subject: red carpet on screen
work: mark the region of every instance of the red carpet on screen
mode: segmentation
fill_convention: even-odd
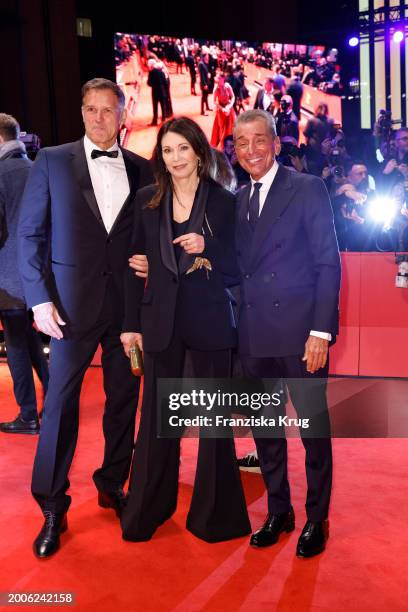
[[[92,367],[87,373],[82,393],[80,432],[76,455],[71,473],[71,492],[73,501],[69,514],[69,530],[61,537],[62,547],[58,554],[47,560],[37,560],[30,549],[42,523],[41,513],[30,495],[30,478],[37,437],[0,434],[0,592],[73,592],[76,598],[75,609],[88,612],[159,611],[193,612],[198,611],[342,611],[347,610],[393,612],[408,610],[406,568],[408,564],[408,442],[403,439],[334,439],[334,484],[330,520],[330,536],[326,551],[314,559],[304,560],[295,557],[296,542],[305,521],[305,487],[303,447],[297,438],[289,440],[291,489],[296,518],[296,531],[282,537],[277,545],[264,550],[250,549],[247,538],[216,544],[206,544],[187,532],[184,527],[191,496],[197,444],[192,438],[183,440],[178,509],[174,517],[161,527],[149,543],[123,542],[115,512],[98,507],[91,476],[102,457],[101,421],[103,401],[101,369]],[[260,474],[243,473],[243,482],[253,528],[259,527],[266,515],[266,495]],[[17,412],[7,366],[0,363],[1,420],[12,419]],[[253,448],[252,440],[237,440],[237,451],[240,456]]]

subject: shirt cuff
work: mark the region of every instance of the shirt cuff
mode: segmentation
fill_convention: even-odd
[[[35,312],[38,308],[47,304],[52,304],[52,302],[47,302],[43,303],[37,304],[34,306],[32,306],[32,311]]]
[[[332,336],[330,333],[311,330],[310,333],[310,335],[326,340],[327,340],[330,342],[332,340]]]

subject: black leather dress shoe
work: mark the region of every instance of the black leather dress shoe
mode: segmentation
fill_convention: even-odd
[[[98,491],[98,503],[100,507],[107,508],[112,508],[116,511],[116,515],[119,517],[126,503],[126,496],[122,488],[118,488],[117,490],[108,492],[106,491]]]
[[[67,529],[67,518],[66,514],[59,514],[48,511],[44,511],[45,522],[39,534],[35,540],[33,546],[34,554],[39,558],[47,558],[57,552],[60,547],[60,534],[65,532]]]
[[[38,434],[40,430],[40,427],[38,418],[31,420],[25,421],[22,417],[20,413],[13,421],[0,423],[0,431],[7,433],[33,434]]]
[[[295,517],[293,507],[289,512],[275,515],[268,515],[264,524],[261,529],[252,534],[250,541],[250,545],[257,547],[267,547],[277,542],[281,533],[286,532],[288,533],[294,530],[295,526]]]
[[[315,522],[307,521],[298,541],[296,553],[296,556],[308,558],[319,554],[325,550],[326,541],[327,541],[329,533],[329,522],[326,520],[319,522]]]

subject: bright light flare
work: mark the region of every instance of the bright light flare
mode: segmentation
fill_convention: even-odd
[[[369,206],[369,215],[371,219],[377,223],[383,224],[385,230],[390,228],[396,213],[396,204],[394,200],[390,198],[384,197],[379,197],[373,200]]]
[[[404,35],[402,31],[398,30],[394,32],[393,37],[393,42],[396,43],[401,43],[404,37]]]

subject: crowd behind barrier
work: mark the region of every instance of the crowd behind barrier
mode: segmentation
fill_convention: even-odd
[[[331,197],[339,245],[342,251],[403,251],[408,249],[408,220],[407,201],[408,179],[408,127],[395,128],[389,113],[382,110],[373,129],[371,144],[365,151],[356,151],[348,144],[351,140],[336,117],[330,117],[328,100],[337,98],[346,93],[346,85],[342,82],[341,69],[337,62],[337,52],[334,48],[325,55],[323,48],[312,48],[266,43],[252,48],[245,43],[226,41],[218,43],[168,37],[121,34],[116,36],[115,54],[118,65],[129,62],[136,54],[149,73],[147,82],[152,88],[153,113],[152,126],[159,123],[159,107],[162,122],[173,115],[170,89],[172,74],[188,72],[191,80],[190,95],[195,96],[201,92],[201,115],[216,110],[210,143],[224,153],[235,175],[234,185],[239,189],[248,181],[248,176],[237,163],[232,136],[233,119],[241,112],[253,107],[265,109],[274,116],[282,145],[279,161],[294,171],[313,174],[323,179]],[[252,66],[259,67],[266,77],[263,83],[256,83],[257,91],[253,99],[246,80]],[[305,88],[312,88],[322,98],[312,114],[307,104],[302,108]]]

